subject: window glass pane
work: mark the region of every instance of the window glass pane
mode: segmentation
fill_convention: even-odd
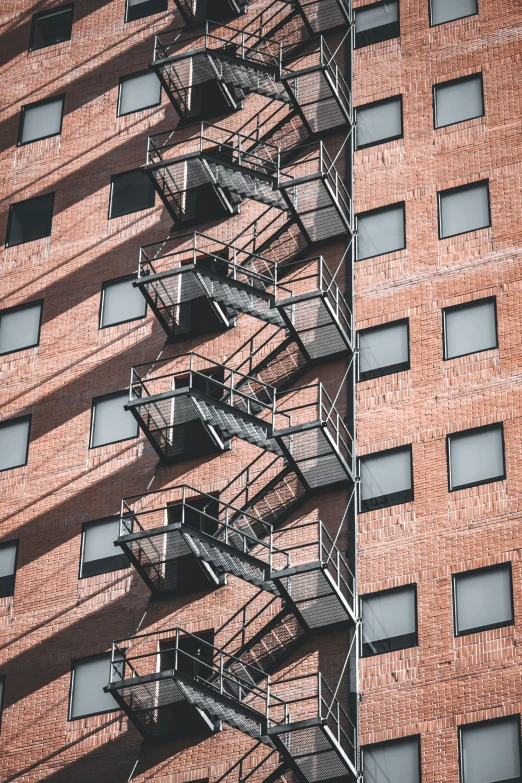
[[[357,259],[359,260],[402,249],[405,245],[404,205],[399,204],[375,212],[363,213],[357,217]]]
[[[416,631],[415,591],[413,587],[408,587],[400,590],[395,590],[373,596],[365,596],[362,601],[363,611],[363,642],[373,642],[414,633]]]
[[[111,195],[110,218],[116,217],[150,208],[154,206],[155,198],[155,190],[152,183],[144,171],[140,170],[134,170],[113,176],[112,181]]]
[[[492,300],[484,301],[478,301],[467,306],[446,310],[444,316],[446,357],[447,359],[497,347],[495,304]]]
[[[501,427],[490,428],[457,435],[450,436],[450,476],[452,489],[472,484],[491,481],[503,477],[504,471],[504,461],[502,435]]]
[[[475,726],[471,725],[462,728],[462,761],[463,783],[494,783],[498,781],[512,780],[520,778],[520,750],[519,727],[517,718],[487,722]]]
[[[18,542],[14,541],[1,546],[0,547],[0,578],[8,576],[12,576],[15,572],[15,568]]]
[[[168,0],[128,0],[127,9],[127,17],[126,21],[131,21],[139,19],[149,15],[155,14],[167,10],[168,6]]]
[[[71,719],[91,714],[109,711],[118,709],[117,704],[111,694],[106,693],[102,690],[110,681],[110,671],[111,653],[86,659],[75,661],[73,665],[73,682],[70,715]]]
[[[120,280],[110,281],[104,285],[102,296],[103,296],[101,326],[103,327],[124,322],[143,317],[146,311],[146,301],[139,288],[133,286],[134,278]]]
[[[140,110],[152,106],[157,105],[161,99],[161,84],[155,72],[152,71],[140,74],[122,80],[121,87],[119,113],[121,115]]]
[[[432,16],[431,25],[439,24],[478,13],[477,0],[431,0]]]
[[[30,419],[23,418],[0,425],[0,470],[4,470],[20,466],[25,465],[27,454],[30,425]]]
[[[22,114],[22,130],[20,142],[25,143],[61,133],[63,103],[64,99],[61,97],[55,100],[25,107]]]
[[[488,626],[511,622],[513,620],[512,601],[511,571],[508,565],[504,567],[477,571],[455,576],[455,599],[457,632],[460,633]]]
[[[356,33],[362,32],[377,27],[386,25],[398,21],[398,4],[397,0],[391,0],[373,5],[367,8],[360,8],[355,11],[355,27]]]
[[[0,354],[16,351],[38,344],[39,340],[40,323],[42,306],[40,302],[33,305],[10,311],[0,312]]]
[[[359,335],[359,365],[361,374],[369,373],[380,368],[384,368],[409,363],[408,324],[403,322],[398,324],[361,331]]]
[[[364,748],[364,778],[367,783],[419,783],[419,743],[418,738],[414,737],[383,743],[375,747]]]
[[[114,545],[114,541],[119,537],[119,517],[113,517],[106,520],[102,520],[86,525],[84,531],[84,545],[83,556],[84,562],[88,562],[112,556],[119,553]]]
[[[402,135],[402,112],[401,99],[398,97],[391,100],[357,109],[357,122],[356,131],[358,148],[377,143],[382,140],[388,139]]]
[[[94,421],[91,447],[94,447],[136,437],[138,433],[138,425],[131,412],[125,410],[124,406],[128,400],[128,392],[123,392],[117,395],[111,395],[106,398],[100,398],[95,402],[93,414]]]
[[[490,225],[488,187],[486,183],[478,183],[480,184],[440,193],[441,227],[441,237],[448,237],[486,227]]]
[[[54,194],[47,195],[29,199],[12,205],[10,211],[7,244],[12,246],[45,237],[51,234],[54,199]]]
[[[59,10],[55,10],[38,14],[33,17],[33,24],[30,49],[33,50],[45,47],[71,39],[73,19],[73,6]]]
[[[435,88],[436,118],[436,126],[441,127],[482,116],[484,112],[482,89],[482,77],[479,75],[470,79],[438,85]]]
[[[385,496],[412,489],[411,470],[411,453],[409,448],[390,452],[386,452],[361,458],[361,496],[363,500]]]

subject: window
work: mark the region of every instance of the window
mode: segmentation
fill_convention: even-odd
[[[465,572],[455,575],[453,579],[455,627],[455,632],[457,636],[512,624],[514,620],[513,609],[512,581],[511,564],[507,564]]]
[[[403,133],[402,118],[402,95],[379,101],[356,108],[356,129],[357,149],[360,149],[402,137]]]
[[[18,548],[18,540],[0,544],[0,597],[5,597],[12,596],[14,593],[16,568]]]
[[[439,192],[439,235],[441,239],[476,230],[490,226],[489,189],[487,180],[469,185]]]
[[[139,73],[132,74],[121,79],[119,89],[118,112],[118,116],[124,115],[161,104],[161,84],[155,72],[150,70]]]
[[[0,424],[0,471],[27,465],[30,432],[31,416],[27,416],[6,421]]]
[[[0,355],[10,353],[37,346],[39,344],[43,302],[40,301],[0,311]]]
[[[129,562],[126,556],[114,543],[120,534],[120,517],[110,517],[105,519],[95,521],[84,524],[82,530],[82,542],[81,557],[80,578],[84,578],[111,572],[129,567]]]
[[[111,190],[109,218],[114,218],[153,207],[155,202],[155,190],[151,181],[145,172],[141,168],[115,175],[111,179]]]
[[[1,726],[1,722],[3,710],[4,697],[5,687],[5,683],[6,679],[5,675],[0,675],[0,724]]]
[[[369,455],[360,459],[360,474],[361,512],[367,511],[407,502],[413,500],[412,453],[410,445]]]
[[[447,441],[449,468],[449,487],[451,491],[505,479],[503,432],[502,424],[498,424],[448,435]]]
[[[7,231],[6,246],[11,246],[21,244],[43,238],[51,235],[54,200],[54,193],[32,198],[10,205]]]
[[[138,433],[138,425],[131,411],[126,411],[124,407],[128,400],[128,392],[124,391],[97,398],[93,401],[91,432],[91,448],[137,437]]]
[[[19,132],[18,145],[22,145],[30,143],[34,141],[61,134],[65,95],[52,98],[30,104],[22,107]]]
[[[159,13],[168,9],[168,0],[127,0],[127,5],[126,22],[133,21],[151,15]]]
[[[477,14],[478,12],[477,0],[431,0],[431,24],[432,26]]]
[[[416,586],[412,585],[405,587],[385,591],[362,597],[363,637],[363,656],[372,656],[417,645]]]
[[[420,783],[421,778],[420,755],[420,741],[418,736],[403,738],[380,743],[363,748],[364,780],[368,783]]]
[[[475,74],[468,77],[434,85],[434,99],[435,127],[439,128],[483,116],[484,110],[482,74]]]
[[[356,259],[361,260],[403,249],[406,245],[405,230],[405,210],[404,203],[400,203],[357,215],[357,248]]]
[[[358,48],[371,44],[376,43],[400,36],[399,9],[399,5],[398,0],[382,0],[384,1],[371,4],[355,10],[355,47]]]
[[[513,783],[520,780],[521,773],[520,750],[520,720],[519,716],[504,718],[465,725],[460,728],[460,771],[461,783],[495,783],[500,780],[509,783]]]
[[[72,4],[33,15],[29,50],[31,51],[50,46],[65,41],[70,40],[72,32],[73,16],[73,10],[74,6]]]
[[[409,344],[409,323],[406,319],[359,331],[358,336],[359,358],[359,380],[362,381],[410,369]]]
[[[103,284],[100,319],[100,329],[110,326],[128,322],[144,317],[146,313],[146,301],[139,287],[132,286],[137,277],[133,276],[109,281]]]
[[[496,319],[496,298],[488,298],[456,306],[443,310],[444,347],[444,359],[450,359],[498,347]]]
[[[70,698],[69,715],[69,720],[105,713],[119,709],[112,695],[104,692],[103,688],[109,683],[111,670],[111,653],[106,653],[99,655],[78,659],[72,663]]]

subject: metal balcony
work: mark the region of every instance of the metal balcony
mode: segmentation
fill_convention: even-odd
[[[295,4],[301,14],[309,33],[312,35],[323,32],[330,32],[351,25],[352,21],[351,0],[295,0]]]
[[[286,763],[281,762],[280,755],[276,750],[266,747],[262,742],[257,742],[242,758],[231,766],[224,775],[219,778],[215,783],[301,783],[301,779]]]
[[[186,24],[192,24],[203,21],[209,18],[218,21],[229,19],[246,12],[249,0],[174,0],[176,5],[182,16]]]

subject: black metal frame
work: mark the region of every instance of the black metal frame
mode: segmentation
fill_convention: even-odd
[[[362,382],[373,379],[400,372],[411,370],[410,339],[410,327],[409,318],[407,317],[359,330],[357,334],[358,336],[358,349],[359,347],[359,337],[362,333],[369,332],[383,331],[388,328],[402,324],[406,324],[407,328],[407,337],[408,359],[407,361],[391,365],[382,366],[368,371],[361,372],[360,367],[360,362],[358,362],[358,382]]]
[[[417,583],[409,583],[397,587],[376,591],[375,592],[361,595],[360,599],[362,603],[368,598],[413,589],[414,595],[415,627],[415,632],[397,637],[389,637],[384,639],[366,643],[363,639],[363,635],[361,633],[361,645],[360,654],[363,659],[418,646],[418,600]],[[383,649],[372,650],[368,649],[371,645],[379,646]],[[362,620],[364,625],[364,612],[362,612]]]
[[[472,428],[465,430],[460,430],[446,435],[446,450],[448,478],[448,492],[455,492],[461,490],[505,480],[506,476],[505,449],[504,426],[504,422],[500,421],[492,424]],[[451,480],[451,438],[462,438],[474,433],[481,431],[500,429],[502,441],[503,467],[503,474],[493,477],[453,487]]]
[[[477,16],[480,10],[479,7],[479,0],[475,0],[477,9],[474,13],[461,16],[443,22],[439,22],[435,23],[432,21],[433,15],[433,0],[429,0],[429,27],[437,27],[443,24],[450,24],[457,21],[461,19],[466,19],[472,16]]]
[[[115,556],[101,559],[91,562],[96,563],[106,562],[106,566],[101,566],[100,570],[95,568],[89,573],[84,573],[84,556],[86,532],[89,526],[97,524],[106,521],[120,520],[118,514],[89,521],[82,523],[78,576],[78,580],[126,569],[130,568],[130,564],[125,556],[119,554],[115,547]],[[112,567],[106,567],[110,564],[105,561],[113,560],[120,557],[120,562],[125,563],[124,565],[118,565],[116,568]]]
[[[356,31],[356,21],[354,24],[355,31],[354,36],[354,47],[356,50],[371,45],[400,37],[400,0],[396,0],[397,4],[397,13],[398,17],[397,21],[366,30],[359,34],[362,40],[363,35],[365,40],[358,41],[358,35]],[[354,9],[355,13],[355,21],[358,11],[386,4],[386,0],[379,0],[376,2],[359,7]],[[371,31],[377,31],[372,34]]]
[[[413,739],[417,739],[418,749],[418,759],[419,767],[418,780],[422,782],[422,772],[421,749],[421,735],[418,734],[405,736],[366,745],[361,747],[363,766],[363,774],[364,772],[364,754],[366,749],[378,748],[382,746],[410,741]]]
[[[474,726],[481,726],[488,724],[512,721],[516,721],[518,727],[519,749],[519,765],[522,772],[522,744],[520,739],[521,725],[521,717],[519,713],[515,713],[510,715],[462,724],[458,726],[458,750],[459,772],[459,777],[460,783],[465,783],[464,773],[463,734],[467,729]],[[505,780],[501,783],[520,783],[522,777]]]
[[[438,219],[438,236],[439,240],[449,239],[456,236],[460,236],[493,227],[492,226],[491,203],[489,183],[489,179],[484,179],[439,191],[437,193]],[[443,234],[442,217],[442,200],[445,195],[460,192],[470,191],[485,186],[486,186],[488,201],[488,225],[480,226],[464,231],[460,231],[452,234]]]
[[[33,14],[31,26],[30,40],[28,52],[32,52],[44,48],[71,40],[72,34],[72,27],[74,23],[74,2],[66,5],[50,8],[39,13]],[[65,12],[71,10],[72,10],[71,23],[71,31],[67,38],[54,44],[50,44],[47,46],[35,47],[33,45],[36,25],[41,18]]]
[[[114,182],[125,175],[137,172],[143,172],[143,168],[135,168],[111,175],[109,200],[108,215],[108,220],[124,217],[131,214],[136,214],[140,212],[144,212],[155,207],[156,195],[156,191],[149,179],[145,178],[142,180],[148,184],[153,195],[153,203],[140,209],[116,214],[112,214],[113,210]]]
[[[135,273],[130,275],[125,275],[121,277],[108,280],[102,282],[102,287],[100,299],[98,323],[99,324],[98,328],[101,330],[133,322],[134,321],[146,319],[147,315],[148,302],[145,298],[145,311],[143,315],[104,325],[102,322],[105,299],[105,293],[106,289],[110,284],[127,280],[137,280]],[[0,312],[0,319],[1,317],[1,310]]]
[[[146,2],[140,3],[136,6],[130,6],[128,0],[126,0],[125,23],[136,21],[149,16],[161,13],[168,10],[168,0],[146,0]],[[133,11],[134,8],[140,9],[137,12]]]
[[[36,241],[51,236],[52,232],[52,225],[54,214],[55,191],[41,195],[32,197],[10,204],[6,234],[5,247],[12,247]],[[13,213],[17,206],[25,203],[29,201],[33,201],[45,198],[50,198],[52,204],[51,213],[51,218],[48,233],[45,233],[35,238],[29,239],[24,239],[20,242],[13,243],[9,241],[12,225],[12,219]]]
[[[29,421],[29,425],[25,457],[25,461],[18,465],[0,469],[0,473],[10,470],[14,470],[28,465],[28,459],[29,447],[31,438],[32,418],[32,414],[25,414],[27,415],[20,416],[2,421],[0,423],[0,432],[4,428],[16,422]]]
[[[124,117],[134,113],[155,107],[160,106],[162,102],[163,84],[158,78],[160,91],[159,94],[159,100],[155,103],[150,104],[131,111],[125,112],[120,112],[121,104],[121,100],[124,83],[136,77],[151,73],[150,69],[143,69],[143,70],[125,75],[120,78],[118,88],[117,110],[116,117]]]
[[[116,704],[113,710],[103,710],[79,716],[72,716],[72,700],[74,689],[75,667],[78,662],[84,662],[88,660],[92,660],[97,658],[108,657],[108,674],[110,677],[111,663],[111,652],[104,653],[100,653],[71,660],[71,666],[69,686],[67,721],[71,722],[103,714],[109,714],[120,711],[120,709]]]
[[[94,432],[95,418],[95,409],[98,402],[102,400],[106,400],[112,398],[125,394],[127,400],[127,391],[125,390],[102,395],[99,395],[92,398],[91,409],[91,421],[89,439],[89,450],[93,449],[102,448],[109,445],[139,438],[139,426],[137,423],[137,434],[134,436],[120,439],[97,445],[92,445],[92,441]]]
[[[471,74],[442,82],[434,83],[432,87],[433,119],[434,130],[438,130],[485,116],[485,106],[484,83],[482,70]],[[437,124],[437,89],[449,86],[473,81],[479,78],[480,80],[481,89],[482,111],[480,114],[475,115],[442,125]]]
[[[498,628],[503,627],[511,626],[515,624],[515,610],[513,586],[512,561],[508,561],[493,565],[459,572],[452,575],[453,616],[454,626],[454,636],[457,638]],[[457,604],[457,590],[456,588],[459,578],[469,576],[475,574],[486,573],[499,570],[508,570],[510,577],[511,607],[511,620],[507,621],[502,621],[459,631],[458,627],[457,618],[458,609]]]
[[[362,499],[360,492],[359,511],[363,513],[369,512],[392,506],[414,501],[414,484],[412,443],[405,445],[363,455],[359,456],[358,460],[359,468],[358,472],[360,476],[360,463],[366,459],[396,452],[409,450],[410,456],[411,478],[411,489],[398,491],[384,496],[379,496],[365,500]]]
[[[65,98],[66,94],[62,92],[62,94],[41,100],[30,104],[26,104],[21,107],[20,114],[20,119],[17,143],[17,146],[24,146],[62,134],[62,129],[65,106]],[[23,134],[26,111],[33,108],[59,101],[61,99],[61,109],[59,130],[57,132],[34,138],[27,141],[23,141]]]
[[[0,310],[0,330],[1,328],[1,321],[4,316],[8,314],[30,308],[40,304],[40,316],[38,329],[37,342],[12,350],[0,352],[0,357],[8,355],[39,346],[42,322],[43,318],[43,308],[44,298],[20,305],[15,306],[4,310]]]
[[[407,248],[407,232],[406,209],[406,204],[405,200],[386,205],[359,213],[355,216],[356,226],[358,225],[358,220],[362,217],[378,214],[402,206],[404,231],[404,244],[401,248],[396,248],[368,256],[358,258],[357,233],[356,236],[356,245],[355,262],[361,262],[393,253],[401,252]]]
[[[477,353],[482,353],[486,351],[499,349],[498,330],[498,323],[497,304],[496,295],[473,300],[451,306],[442,309],[442,331],[443,353],[443,361],[449,361]],[[496,342],[494,346],[464,353],[453,356],[447,356],[447,333],[446,314],[451,311],[463,310],[484,304],[487,302],[493,302],[494,307],[495,329],[495,336]]]
[[[362,150],[392,141],[400,139],[404,137],[403,97],[402,92],[401,94],[393,96],[361,105],[355,108],[356,125],[356,132],[355,136],[356,144],[356,151]],[[381,138],[375,141],[360,145],[357,141],[357,115],[360,110],[378,106],[397,101],[399,99],[401,110],[401,133]]]
[[[12,574],[0,577],[0,598],[2,598],[14,596],[18,559],[20,539],[12,539],[2,542],[0,545],[0,550],[15,545],[15,558],[13,572]],[[3,582],[5,585],[5,589],[2,589]],[[1,704],[0,706],[0,714],[1,712]]]

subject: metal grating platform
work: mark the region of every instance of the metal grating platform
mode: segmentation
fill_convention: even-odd
[[[329,31],[347,26],[351,24],[352,16],[351,4],[350,0],[296,0],[296,4],[311,34]]]

